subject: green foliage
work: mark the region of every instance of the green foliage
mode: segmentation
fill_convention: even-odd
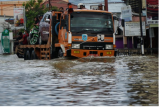
[[[29,0],[29,1],[23,4],[24,7],[25,5],[25,9],[26,21],[26,27],[28,31],[32,28],[33,28],[35,20],[34,22],[34,18],[37,17],[39,16],[37,15],[42,15],[50,9],[44,7],[46,6],[42,5],[41,7],[40,3],[41,4],[43,0],[38,0],[38,2],[37,2],[34,0]],[[53,6],[51,10],[56,9],[54,10],[58,10],[58,8]]]

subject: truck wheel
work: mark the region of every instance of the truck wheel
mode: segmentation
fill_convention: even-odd
[[[18,58],[24,58],[22,54],[18,53],[17,54]]]
[[[31,59],[29,50],[27,50],[25,54],[24,60],[30,60]]]
[[[63,53],[62,49],[59,49],[58,54],[58,58],[62,58],[63,57]]]
[[[17,52],[16,54],[18,57],[19,58],[20,58],[20,54]]]
[[[31,61],[33,59],[37,59],[36,55],[34,50],[32,50],[31,55]]]

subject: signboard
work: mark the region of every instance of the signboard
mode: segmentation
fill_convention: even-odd
[[[125,22],[125,36],[141,36],[140,29],[140,22]],[[147,36],[146,35],[145,22],[142,22],[142,26],[143,36]]]
[[[121,8],[122,19],[126,20],[124,21],[127,22],[132,21],[132,13],[131,6],[129,5]]]
[[[14,8],[14,23],[15,27],[24,27],[25,18],[24,15],[25,17],[24,12],[24,8]]]
[[[158,0],[146,0],[147,10],[147,24],[158,24],[159,23],[158,18],[158,11],[159,5],[158,4]]]

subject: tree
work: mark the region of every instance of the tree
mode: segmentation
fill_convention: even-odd
[[[46,6],[42,5],[41,6],[42,0],[37,0],[37,2],[34,0],[29,0],[29,1],[23,4],[24,7],[25,5],[25,9],[26,21],[26,26],[27,30],[31,30],[29,29],[33,28],[34,24],[34,18],[37,17],[39,16],[37,15],[42,15],[50,9],[46,8],[44,7]],[[52,9],[54,9],[58,10],[58,8],[56,7],[52,7]]]

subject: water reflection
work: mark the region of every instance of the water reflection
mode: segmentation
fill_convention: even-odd
[[[148,106],[157,106],[158,104],[158,72],[158,59],[156,59],[153,57],[148,58],[150,59],[146,58],[145,57],[145,61],[133,60],[132,63],[128,63],[129,68],[130,67],[134,66],[134,70],[132,70],[130,78],[131,84],[127,84],[133,89],[127,91],[132,95],[130,95],[131,99],[134,99],[135,101],[130,103],[130,105],[136,105],[138,103],[139,105]],[[150,58],[154,58],[154,59],[151,60]]]

